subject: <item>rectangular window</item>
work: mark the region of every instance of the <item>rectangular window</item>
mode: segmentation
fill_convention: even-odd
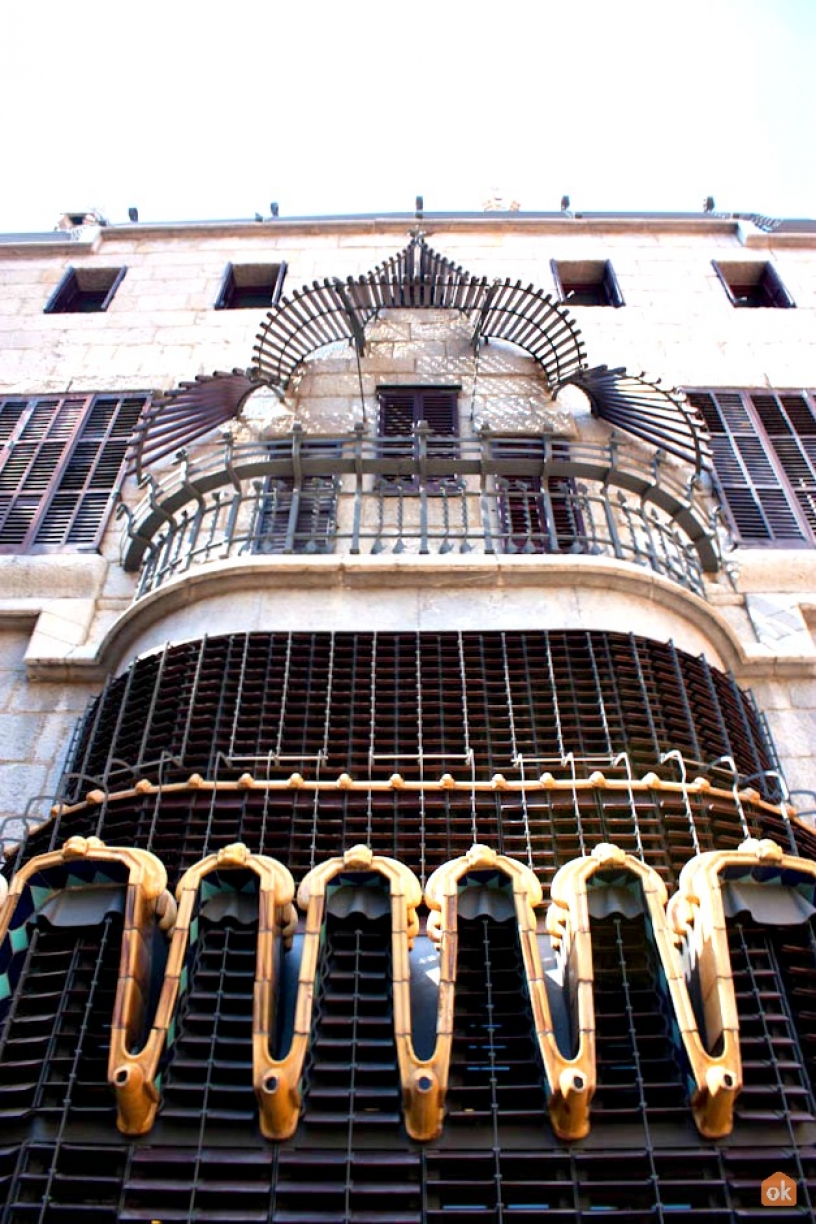
[[[334,551],[336,537],[339,484],[337,477],[328,475],[306,475],[297,491],[292,477],[268,477],[264,489],[258,519],[252,542],[252,551],[261,554],[324,554]],[[340,443],[311,440],[304,443],[301,454],[322,459],[339,458],[341,451]]]
[[[812,393],[727,390],[689,390],[688,401],[701,412],[711,433],[715,472],[736,537],[744,543],[777,543],[791,546],[816,543],[816,405]]]
[[[79,268],[69,267],[58,286],[44,308],[44,313],[89,313],[106,311],[126,273],[126,267],[108,268],[87,267]]]
[[[433,468],[428,483],[429,487],[437,487],[442,481],[453,478],[438,470],[440,458],[454,456],[459,452],[456,443],[447,439],[457,439],[459,434],[458,393],[461,388],[457,387],[381,387],[378,391],[380,410],[380,436],[385,439],[396,439],[383,448],[384,456],[408,469],[400,473],[384,473],[382,482],[398,484],[404,491],[415,490],[419,488],[419,472],[416,467],[421,458],[419,441],[415,427],[424,422],[427,426],[427,457]]]
[[[733,306],[743,308],[793,308],[795,303],[783,284],[774,266],[767,262],[755,261],[725,262],[711,261],[713,266]]]
[[[546,453],[540,438],[524,437],[492,437],[492,453],[499,459],[520,460],[524,467],[529,467],[531,461],[539,466],[538,475],[529,472],[509,473],[496,477],[497,504],[502,550],[507,553],[575,553],[585,551],[586,541],[578,491],[574,479],[567,477],[543,477],[543,466]],[[568,456],[568,443],[553,443],[553,454],[563,458]]]
[[[0,397],[0,554],[61,549],[93,550],[98,546],[112,506],[112,495],[120,480],[126,451],[136,424],[150,397],[145,392],[120,395],[92,394],[28,398]]]
[[[613,267],[609,261],[563,261],[551,260],[551,267],[559,299],[562,303],[572,306],[604,306],[621,307],[625,304],[617,280]]]
[[[236,265],[231,263],[227,265],[220,292],[215,304],[215,309],[242,309],[246,308],[265,309],[276,303],[280,298],[287,267],[285,262],[274,264]]]

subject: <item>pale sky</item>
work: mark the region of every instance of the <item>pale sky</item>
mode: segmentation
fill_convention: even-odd
[[[696,211],[711,194],[718,210],[816,218],[816,0],[400,0],[282,3],[278,0],[137,0],[78,5],[59,0],[4,0],[0,67],[0,232],[50,230],[62,212],[97,207],[113,222],[126,222],[128,205],[137,205],[141,221],[249,218],[279,201],[281,216],[413,211],[416,194],[423,194],[426,210],[478,211],[495,188],[527,210],[557,210],[564,193],[579,210]]]

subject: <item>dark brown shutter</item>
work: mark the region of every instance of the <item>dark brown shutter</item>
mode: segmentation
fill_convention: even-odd
[[[412,436],[415,418],[415,392],[410,391],[389,391],[380,393],[380,432],[382,436],[389,437]]]
[[[503,551],[510,553],[578,552],[584,550],[584,533],[583,520],[576,502],[576,486],[572,478],[546,477],[541,472],[537,475],[521,474],[497,478],[497,504]],[[494,455],[539,460],[543,468],[545,453],[541,438],[514,437],[493,437],[492,442]],[[557,443],[559,458],[566,458],[569,452],[564,444]]]
[[[603,284],[608,304],[615,307],[621,307],[625,304],[617,279],[614,269],[610,261],[606,261],[604,268],[604,273]]]
[[[762,286],[767,304],[773,307],[789,309],[795,307],[795,303],[792,297],[785,287],[773,265],[767,264],[762,280]]]
[[[450,437],[458,436],[457,392],[453,389],[425,388],[388,388],[380,391],[380,427],[382,436],[411,436],[414,424],[425,420],[432,435]]]
[[[88,550],[98,544],[133,430],[147,399],[144,395],[122,396],[87,395],[19,401],[0,401],[0,425],[5,431],[4,420],[15,418],[0,455],[0,551],[11,552],[67,546]]]
[[[380,411],[380,436],[388,438],[406,438],[404,446],[390,445],[385,452],[387,456],[396,460],[417,455],[417,447],[414,438],[414,427],[422,421],[428,425],[428,456],[435,458],[456,454],[456,445],[450,442],[439,442],[439,438],[457,438],[459,433],[457,390],[448,388],[386,388],[379,391]],[[386,483],[398,482],[405,491],[418,487],[418,476],[403,477],[387,474],[381,478]],[[436,485],[446,477],[437,475],[430,484]]]
[[[739,538],[747,542],[801,542],[809,539],[804,520],[799,513],[799,491],[805,500],[816,491],[815,470],[791,435],[787,418],[779,412],[779,401],[776,396],[729,391],[689,392],[689,401],[703,414],[710,431],[715,470],[725,502]],[[811,484],[796,492],[788,483],[785,462],[794,470],[794,449],[800,459],[805,458]],[[761,426],[763,412],[778,436],[767,437]],[[751,402],[761,421],[755,419],[751,411]],[[782,458],[777,448],[777,440],[786,459]]]

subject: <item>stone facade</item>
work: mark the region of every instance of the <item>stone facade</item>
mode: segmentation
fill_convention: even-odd
[[[669,637],[733,670],[741,685],[752,688],[771,725],[791,790],[810,792],[814,717],[812,608],[816,605],[816,552],[738,548],[736,589],[723,574],[710,576],[706,601],[676,597],[654,578],[583,558],[571,568],[554,557],[416,562],[345,557],[288,558],[255,567],[256,594],[237,610],[234,600],[208,593],[202,574],[197,598],[183,585],[134,610],[135,577],[120,569],[121,522],[111,518],[99,555],[0,556],[0,640],[3,660],[0,817],[13,837],[22,819],[44,814],[58,778],[75,715],[109,668],[126,665],[132,651],[200,633],[205,624],[287,625],[425,627],[558,626],[631,627],[662,641]],[[167,391],[188,378],[249,363],[260,312],[213,309],[227,263],[288,263],[285,292],[317,278],[356,276],[380,263],[405,242],[407,223],[383,221],[82,228],[75,243],[0,244],[0,392],[6,395],[131,390]],[[494,216],[427,223],[433,247],[477,276],[509,277],[552,290],[551,260],[610,259],[625,301],[624,309],[573,308],[592,363],[645,369],[678,386],[795,388],[815,383],[816,241],[762,232],[749,222],[726,219],[530,219]],[[233,431],[238,442],[284,435],[298,421],[308,433],[344,433],[360,421],[374,428],[378,385],[457,384],[462,432],[540,430],[585,441],[606,441],[610,429],[590,415],[583,395],[568,389],[554,402],[532,360],[512,346],[491,342],[475,356],[466,319],[446,311],[385,311],[368,331],[362,360],[338,344],[302,365],[282,401],[265,390],[249,398]],[[714,260],[771,260],[797,304],[794,311],[733,310],[711,265]],[[102,314],[43,314],[43,307],[69,264],[74,268],[128,268],[112,302]],[[216,435],[193,447],[194,462],[217,452]],[[129,479],[121,495],[133,508],[142,496]],[[173,468],[168,458],[155,471],[158,481]],[[629,444],[648,462],[648,451],[635,440]]]

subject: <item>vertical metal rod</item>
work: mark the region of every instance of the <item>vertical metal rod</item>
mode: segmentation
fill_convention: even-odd
[[[561,759],[565,760],[565,749],[558,697],[558,687],[555,676],[550,637],[549,632],[543,630],[546,652],[547,664],[550,686],[550,698],[555,721],[558,750]]]
[[[275,753],[276,759],[280,758],[282,751],[284,728],[289,691],[289,683],[292,654],[292,634],[288,634],[286,641],[286,652],[283,681],[280,694],[280,704]]]

